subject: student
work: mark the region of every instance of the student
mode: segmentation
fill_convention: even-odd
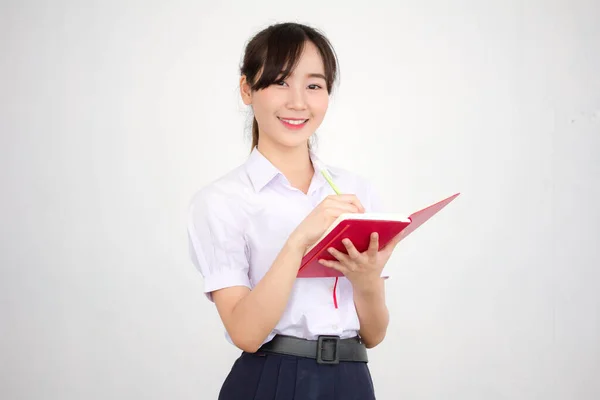
[[[219,400],[279,399],[354,399],[367,400],[375,398],[373,383],[368,369],[366,349],[378,345],[385,337],[389,317],[385,300],[383,268],[397,243],[396,239],[378,252],[377,233],[372,234],[370,250],[360,254],[350,242],[347,246],[348,255],[334,251],[337,261],[323,264],[345,273],[341,278],[296,279],[296,275],[306,248],[316,241],[340,214],[378,211],[378,201],[371,185],[357,175],[338,168],[327,167],[337,186],[347,194],[337,195],[315,167],[317,157],[309,142],[325,116],[331,91],[338,69],[336,57],[328,40],[314,28],[294,23],[284,23],[270,26],[253,37],[246,48],[241,68],[240,91],[244,103],[252,108],[254,115],[251,153],[244,163],[197,192],[191,202],[188,229],[192,259],[204,279],[204,290],[208,298],[215,303],[229,341],[242,350],[221,388]]]

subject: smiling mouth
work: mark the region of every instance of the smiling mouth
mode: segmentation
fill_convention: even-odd
[[[310,119],[287,119],[281,118],[277,117],[287,129],[294,130],[298,130],[303,128],[309,120]]]
[[[289,119],[279,118],[281,121],[287,124],[294,125],[300,125],[304,124],[309,120],[307,119]]]

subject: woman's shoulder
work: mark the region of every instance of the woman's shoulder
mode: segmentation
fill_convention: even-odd
[[[252,187],[242,164],[196,190],[192,196],[189,204],[189,208],[206,207],[213,209],[217,207],[231,210],[238,209],[245,202],[249,199],[252,192]]]

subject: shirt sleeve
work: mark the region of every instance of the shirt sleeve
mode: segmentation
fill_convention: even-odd
[[[223,199],[209,198],[205,195],[195,197],[189,208],[188,225],[189,253],[192,261],[204,279],[204,292],[209,300],[213,302],[212,291],[235,286],[244,286],[251,288],[249,276],[249,264],[246,249],[246,243],[243,226],[245,221],[235,212],[236,208],[228,205]]]
[[[368,212],[383,213],[387,211],[381,196],[379,192],[372,183],[368,183],[368,190],[367,188],[368,196],[368,209],[366,206]],[[390,276],[390,270],[394,267],[388,262],[384,267],[381,274],[381,278],[388,279]]]

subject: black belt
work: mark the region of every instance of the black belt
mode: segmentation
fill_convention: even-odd
[[[337,364],[341,361],[368,362],[366,347],[359,337],[355,337],[346,339],[341,339],[337,336],[319,336],[317,340],[309,340],[288,336],[276,335],[272,340],[262,345],[257,352],[269,352],[316,359],[317,363],[322,364]]]

